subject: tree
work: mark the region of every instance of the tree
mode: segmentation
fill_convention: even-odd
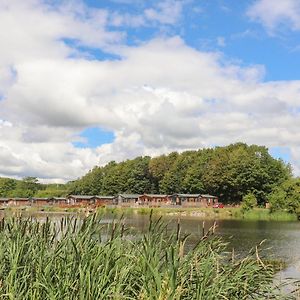
[[[177,152],[173,152],[168,155],[163,155],[156,157],[152,158],[149,162],[149,173],[151,177],[152,185],[152,189],[154,193],[158,193],[160,192],[160,188],[161,182],[165,176],[167,172],[169,172],[177,158],[179,154]]]
[[[238,143],[223,147],[217,147],[207,165],[203,178],[205,189],[211,193],[218,194],[222,202],[240,202],[245,194],[251,192],[255,195],[260,205],[264,204],[270,191],[277,185],[283,181],[291,177],[290,167],[284,164],[283,161],[274,159],[268,152],[268,149],[265,147],[254,145],[249,146],[242,143]]]
[[[247,211],[252,209],[257,206],[257,200],[254,194],[252,193],[248,193],[247,195],[243,196],[242,205],[242,210]]]
[[[34,195],[40,188],[44,188],[43,187],[42,185],[38,183],[38,179],[35,177],[26,177],[21,180],[22,181],[17,181],[17,182],[16,186],[14,190],[10,191],[8,196],[13,197],[26,197],[28,198],[34,196]]]
[[[183,191],[187,193],[203,193],[206,191],[203,180],[203,174],[204,176],[206,166],[211,158],[212,149],[204,149],[204,150],[200,150],[196,152],[195,158],[193,162],[189,166],[182,183]]]
[[[218,196],[221,201],[227,203],[240,203],[247,194],[252,193],[257,200],[258,205],[263,205],[271,192],[284,182],[292,177],[290,166],[270,155],[266,147],[241,143],[237,143],[222,147],[217,147],[213,149],[204,149],[196,151],[186,151],[181,153],[173,152],[168,155],[162,155],[154,158],[146,157],[139,157],[118,163],[113,161],[102,167],[96,166],[84,176],[65,186],[73,193],[92,195],[96,194],[113,195],[120,193],[183,193],[207,193]]]
[[[43,198],[44,197],[48,198],[53,197],[64,197],[68,195],[68,192],[67,185],[63,184],[47,184],[46,186],[45,184],[45,189],[38,190],[34,195],[34,197],[39,197]]]
[[[17,184],[17,180],[9,178],[0,178],[0,197],[6,197],[15,189]]]
[[[285,210],[291,213],[293,213],[297,212],[300,208],[300,178],[292,178],[285,181],[280,185],[277,187],[275,187],[269,196],[269,200],[271,207],[271,211]]]
[[[171,167],[167,173],[166,171],[164,178],[160,181],[160,185],[159,186],[160,192],[167,193],[182,192],[184,188],[183,187],[183,180],[187,173],[188,169],[195,160],[196,156],[196,151],[185,151],[176,157],[176,159]]]

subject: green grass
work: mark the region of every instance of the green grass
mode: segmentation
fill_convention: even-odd
[[[120,219],[108,225],[102,224],[98,213],[86,218],[62,218],[58,224],[47,219],[43,224],[31,219],[15,218],[3,219],[0,223],[0,299],[20,300],[51,299],[49,300],[64,299],[92,300],[101,299],[164,300],[195,299],[199,300],[222,299],[238,300],[247,299],[284,299],[275,287],[273,282],[274,268],[272,264],[261,262],[257,247],[245,258],[237,259],[230,253],[225,252],[226,246],[221,239],[213,236],[213,228],[201,238],[192,250],[186,252],[185,245],[189,236],[182,236],[179,223],[176,231],[170,234],[166,224],[159,219],[153,222],[151,214],[148,229],[143,235],[130,233]]]
[[[261,208],[254,208],[254,210],[244,211],[240,208],[224,208],[220,209],[206,208],[182,208],[184,207],[176,208],[162,208],[164,207],[156,208],[149,208],[145,207],[141,208],[127,208],[117,207],[115,208],[100,208],[100,210],[116,214],[116,215],[127,214],[148,214],[152,213],[158,215],[181,216],[185,216],[198,217],[204,219],[226,219],[249,220],[279,221],[297,221],[297,215],[289,213],[284,211],[274,212],[271,213],[269,209]]]
[[[284,211],[272,212],[272,213],[267,209],[261,209],[257,208],[244,213],[244,218],[250,220],[261,220],[280,221],[295,221],[297,220],[297,216],[294,214],[289,213]]]
[[[132,207],[99,207],[95,211],[110,213],[121,216],[123,214],[137,214],[150,215],[150,213],[163,216],[165,215],[174,216],[187,216],[205,219],[209,219],[213,220],[218,219],[253,220],[274,221],[297,221],[298,219],[297,215],[282,211],[271,212],[269,209],[261,208],[255,208],[248,211],[244,211],[240,208],[231,208],[227,207],[222,209],[204,208],[174,207],[175,208],[159,207],[155,208],[145,207],[136,208]],[[52,206],[45,206],[43,207],[33,206],[31,207],[11,207],[5,208],[4,212],[11,213],[18,213],[25,210],[28,213],[36,213],[40,211],[55,213],[55,212],[62,213],[60,212],[77,213],[86,213],[87,209],[83,207],[76,207],[64,208]]]

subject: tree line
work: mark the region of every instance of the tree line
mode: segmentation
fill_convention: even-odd
[[[68,194],[101,195],[114,195],[120,193],[134,193],[139,194],[146,193],[161,194],[184,193],[208,193],[219,197],[220,201],[227,203],[239,203],[247,194],[255,195],[258,205],[262,205],[267,201],[276,202],[275,208],[285,209],[286,201],[292,202],[296,194],[291,196],[288,191],[290,185],[297,186],[300,180],[292,176],[291,166],[280,159],[273,158],[266,147],[255,145],[248,145],[244,143],[236,143],[227,146],[188,151],[180,153],[176,152],[152,158],[148,156],[140,157],[120,162],[111,161],[104,166],[96,166],[82,177],[63,185],[44,185],[37,182],[35,178],[29,177],[21,181],[5,178],[0,179],[0,196],[46,196],[64,196]]]

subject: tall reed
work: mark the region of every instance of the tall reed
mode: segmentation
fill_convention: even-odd
[[[258,256],[257,249],[241,260],[225,252],[226,245],[210,231],[203,236],[192,250],[186,252],[185,245],[189,236],[183,235],[179,224],[176,232],[170,233],[165,223],[159,219],[154,220],[150,217],[148,230],[144,233],[133,236],[124,225],[122,220],[117,220],[109,225],[103,224],[97,214],[83,219],[71,218],[62,218],[59,223],[48,220],[42,223],[30,218],[26,219],[18,218],[3,219],[0,223],[0,299],[29,300],[41,299],[58,300],[130,299],[140,300],[211,299],[283,299],[274,288],[272,267],[263,263]]]

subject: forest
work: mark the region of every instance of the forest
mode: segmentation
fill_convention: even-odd
[[[258,205],[264,205],[266,201],[272,204],[273,209],[286,209],[293,212],[300,207],[300,179],[292,176],[291,166],[280,159],[273,158],[266,147],[241,143],[236,143],[227,146],[180,152],[175,152],[152,158],[148,156],[138,157],[120,162],[111,161],[104,166],[96,166],[82,177],[64,184],[42,184],[34,177],[27,177],[22,180],[7,178],[0,178],[0,197],[40,197],[63,196],[70,194],[93,195],[115,195],[119,193],[135,193],[139,194],[146,193],[161,194],[184,193],[208,193],[219,197],[220,201],[227,203],[238,203],[250,194],[255,196]]]

